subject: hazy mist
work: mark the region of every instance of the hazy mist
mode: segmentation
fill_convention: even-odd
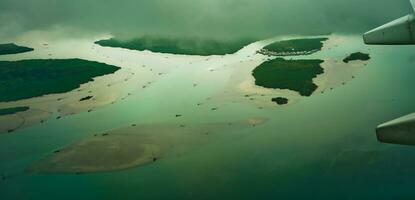
[[[337,33],[362,33],[369,29],[411,12],[409,0],[122,0],[114,1],[92,0],[0,0],[0,37],[17,35],[27,31],[38,30],[60,29],[81,34],[88,34],[109,33],[122,37],[127,37],[152,34],[174,36],[203,36],[224,38],[245,37],[266,37],[285,34],[315,34],[336,32]]]

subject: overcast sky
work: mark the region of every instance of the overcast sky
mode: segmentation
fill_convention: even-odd
[[[331,32],[360,34],[374,27],[396,18],[412,12],[409,0],[116,0],[0,0],[0,36],[13,36],[31,30],[69,29],[73,32],[84,34],[109,33],[119,36],[128,37],[150,34],[177,36],[206,36],[227,38],[240,37],[266,37],[285,34],[306,34],[327,33]]]

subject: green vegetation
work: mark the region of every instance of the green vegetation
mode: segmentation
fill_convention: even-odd
[[[89,100],[93,98],[93,96],[87,96],[82,98],[78,101],[85,101]]]
[[[7,115],[15,114],[19,112],[23,112],[29,110],[29,107],[12,107],[14,108],[10,108],[0,109],[0,116]]]
[[[370,58],[369,54],[362,53],[360,52],[355,52],[357,53],[353,53],[344,59],[343,62],[348,63],[351,61],[362,60],[360,61],[365,61],[370,60]]]
[[[141,50],[139,51],[148,50],[153,52],[164,53],[180,54],[187,55],[202,55],[200,56],[219,55],[232,54],[236,52],[245,46],[254,41],[252,40],[226,41],[220,41],[203,39],[191,38],[183,39],[171,38],[151,37],[144,37],[128,40],[121,40],[113,38],[106,40],[102,40],[94,42],[102,46],[111,47],[117,47],[124,48],[132,50]]]
[[[92,81],[94,77],[100,76],[113,73],[119,69],[119,67],[108,65],[101,63],[77,59],[66,59],[64,60],[33,60],[11,61],[0,61],[0,102],[20,100],[50,94],[67,92],[77,88],[82,84]]]
[[[7,43],[9,44],[0,44],[0,55],[15,54],[27,52],[32,51],[35,49],[31,48],[20,46],[17,45],[12,43]]]
[[[271,100],[279,105],[284,105],[288,103],[288,99],[283,97],[278,97],[274,98]]]
[[[278,58],[273,60],[265,62],[259,66],[253,71],[253,75],[255,79],[255,85],[262,86],[267,88],[282,89],[288,89],[293,90],[299,92],[303,96],[309,96],[317,89],[317,85],[314,84],[312,80],[314,78],[319,74],[323,74],[324,70],[320,65],[324,60],[287,60],[280,58]]]
[[[321,50],[323,46],[323,42],[327,40],[329,38],[312,38],[308,39],[296,39],[276,42],[265,47],[260,51],[260,53],[268,55],[284,56],[301,55],[308,55],[316,52]]]

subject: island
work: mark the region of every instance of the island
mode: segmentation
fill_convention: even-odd
[[[95,44],[106,47],[115,47],[142,51],[147,50],[158,53],[166,53],[188,55],[198,55],[203,56],[232,54],[236,52],[245,46],[253,42],[255,40],[247,39],[235,40],[231,41],[223,40],[223,41],[211,39],[189,38],[169,38],[149,36],[145,36],[143,37],[126,40],[118,39],[114,38],[103,40],[96,41]]]
[[[282,58],[278,58],[265,62],[254,69],[252,73],[255,79],[255,84],[266,88],[279,89],[287,89],[297,91],[300,95],[305,96],[309,96],[317,89],[317,85],[313,83],[313,79],[318,75],[324,73],[324,69],[320,65],[325,61],[316,59],[314,60],[286,60]]]
[[[278,97],[274,98],[271,100],[279,105],[283,105],[288,104],[288,100],[289,101],[287,98],[281,97]]]
[[[358,61],[356,60],[365,61],[370,60],[370,58],[369,54],[358,52],[354,53],[353,53],[348,56],[344,59],[343,60],[344,63],[348,63],[352,61]]]
[[[275,56],[289,56],[308,55],[312,54],[321,50],[323,46],[323,42],[327,40],[329,38],[306,38],[304,39],[297,39],[281,41],[276,42],[264,47],[264,48],[259,51],[258,52],[258,53],[266,55]]]
[[[54,59],[36,59],[34,60],[8,61],[0,61],[0,102],[5,102],[14,101],[51,94],[68,92],[77,88],[82,84],[92,81],[94,77],[102,76],[113,73],[120,69],[119,67],[96,62],[78,59],[62,59],[58,60]]]
[[[30,109],[29,107],[24,106],[22,107],[16,107],[8,108],[0,109],[0,116],[7,115],[15,114],[17,113],[26,111]]]
[[[0,55],[16,54],[21,53],[29,52],[35,50],[32,48],[21,46],[19,46],[13,43],[8,43],[6,44],[0,44]]]
[[[93,98],[93,96],[87,96],[82,98],[78,101],[85,101],[89,100]]]

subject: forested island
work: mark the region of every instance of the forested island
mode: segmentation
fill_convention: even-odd
[[[232,54],[236,52],[245,46],[255,41],[250,39],[235,40],[231,41],[225,40],[204,39],[194,38],[174,38],[147,36],[127,40],[123,40],[115,38],[105,40],[101,40],[94,42],[100,46],[109,47],[115,47],[141,51],[148,50],[153,52],[162,53],[166,53],[188,55],[198,55],[202,56],[219,55]]]
[[[256,68],[252,73],[255,79],[255,84],[266,88],[281,89],[287,89],[299,92],[303,96],[309,96],[317,89],[317,85],[313,83],[313,78],[317,77],[318,74],[322,74],[325,70],[320,65],[325,61],[321,60],[286,60],[282,58],[276,58],[276,59],[265,62]]]
[[[264,47],[264,48],[259,51],[259,53],[266,55],[277,56],[288,56],[307,55],[312,54],[321,50],[323,46],[324,41],[325,41],[329,38],[307,38],[303,39],[297,39],[281,41],[276,42]]]
[[[19,46],[13,43],[8,43],[6,44],[0,44],[0,55],[4,55],[15,54],[29,52],[35,50],[32,48],[21,46]]]
[[[8,108],[0,109],[0,116],[7,115],[15,114],[21,112],[23,112],[29,110],[29,107],[23,106],[25,107],[16,107]]]
[[[281,97],[278,97],[274,98],[271,100],[279,105],[283,105],[288,104],[288,100],[289,101],[287,98]]]
[[[0,61],[0,102],[15,101],[50,94],[67,92],[77,88],[82,84],[92,81],[94,77],[100,76],[113,73],[121,68],[118,67],[96,62],[78,59],[63,59],[59,60],[49,59],[37,59],[33,60],[11,61]]]
[[[348,63],[352,61],[360,60],[361,61],[365,61],[370,60],[370,58],[369,54],[358,52],[354,53],[353,53],[346,57],[343,61],[344,63]]]

